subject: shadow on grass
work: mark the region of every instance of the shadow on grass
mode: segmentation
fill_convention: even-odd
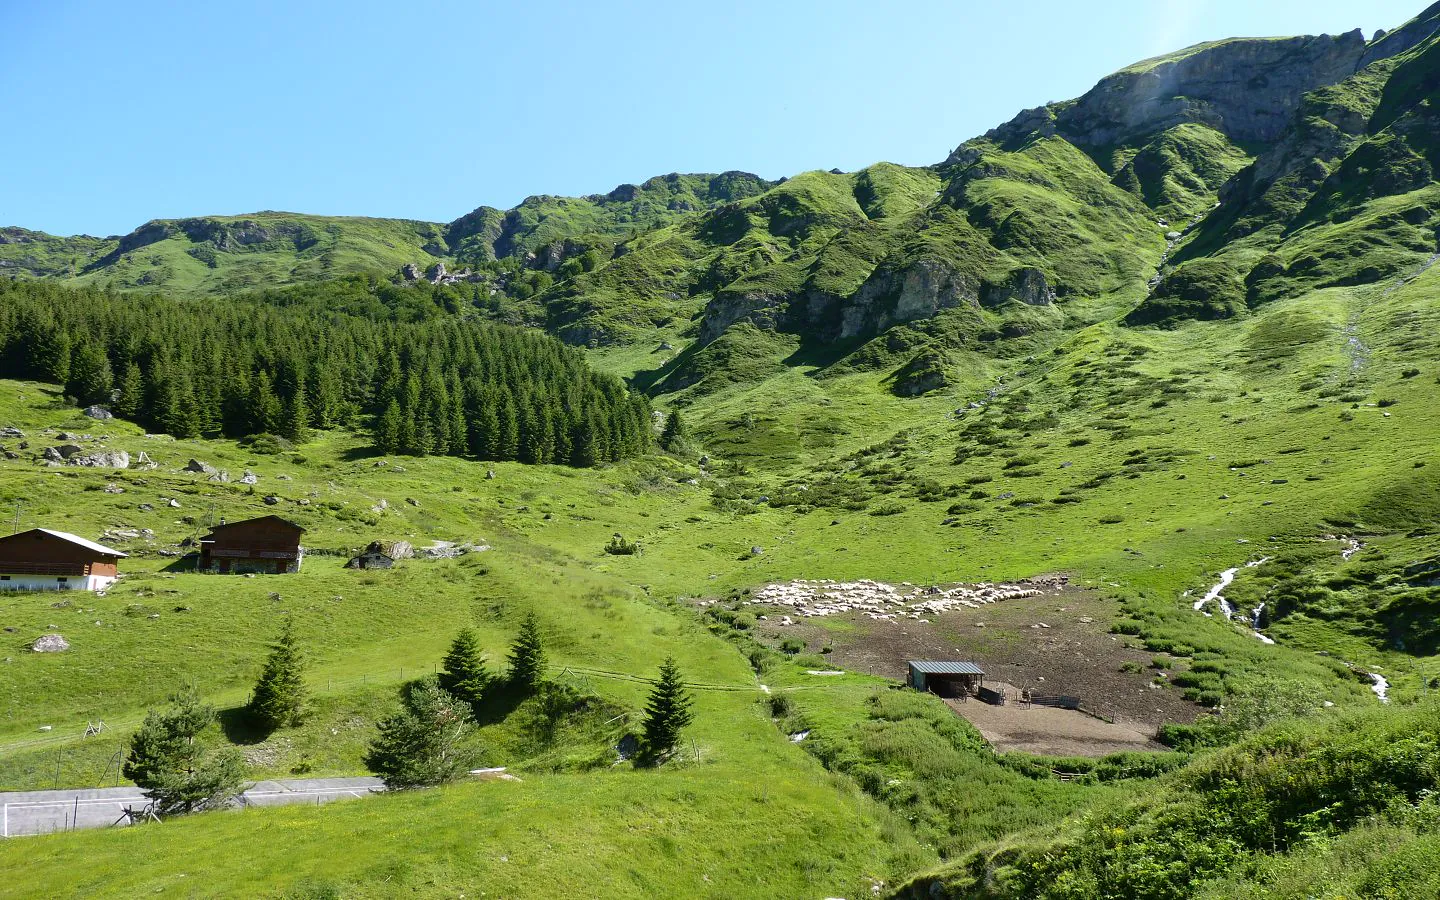
[[[272,729],[256,721],[244,705],[217,710],[217,716],[221,729],[229,742],[236,745],[251,745],[261,743],[273,733]]]

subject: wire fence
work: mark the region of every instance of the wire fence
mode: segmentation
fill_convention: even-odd
[[[115,732],[130,732],[141,724],[143,717],[128,717],[103,721],[74,722],[56,726],[46,726],[48,730],[42,734],[12,740],[0,741],[0,753],[11,753],[81,742],[97,737],[113,738]],[[438,672],[438,663],[427,666],[406,667],[348,676],[330,676],[310,679],[311,690],[330,694],[340,688],[371,685],[398,684]],[[594,667],[568,664],[553,664],[548,667],[548,675],[558,679],[570,675],[585,678],[596,678],[649,686],[657,683],[655,678],[631,673],[612,671]],[[704,681],[685,681],[686,689],[699,692],[738,693],[762,691],[758,684],[727,684]]]

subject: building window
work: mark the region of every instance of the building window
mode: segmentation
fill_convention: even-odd
[[[0,581],[7,581],[11,580],[11,576],[7,575],[0,575]]]
[[[65,583],[68,581],[68,577],[57,577],[57,583]]]

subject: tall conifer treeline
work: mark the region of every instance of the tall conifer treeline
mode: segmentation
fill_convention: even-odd
[[[246,300],[190,301],[0,280],[0,375],[61,383],[80,405],[100,403],[148,429],[185,437],[276,435],[303,441],[309,428],[368,427],[377,448],[386,453],[431,454],[588,466],[642,453],[651,441],[650,405],[642,395],[629,393],[618,379],[589,370],[579,352],[544,334],[452,316],[437,317],[423,324],[379,320],[307,306],[282,308]]]

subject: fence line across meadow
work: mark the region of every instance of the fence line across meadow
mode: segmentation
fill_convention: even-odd
[[[43,734],[0,742],[0,752],[8,753],[84,741],[88,738],[136,728],[141,724],[142,717],[100,723],[104,729],[96,730],[94,721],[54,727]],[[331,693],[336,686],[403,683],[407,677],[420,677],[438,672],[438,664],[427,667],[398,667],[393,670],[349,676],[317,678],[309,682],[315,690],[323,683],[325,693]],[[551,676],[562,677],[567,674],[583,677],[601,678],[636,684],[653,685],[657,679],[637,674],[611,671],[593,667],[564,664],[553,664],[547,667]],[[693,682],[686,680],[684,686],[693,691],[731,693],[760,692],[757,684],[720,684],[709,682]]]

